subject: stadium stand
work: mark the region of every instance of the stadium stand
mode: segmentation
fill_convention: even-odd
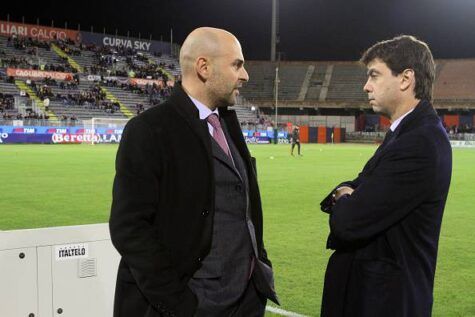
[[[357,62],[293,62],[283,61],[276,63],[261,61],[248,61],[246,65],[252,81],[242,89],[243,95],[251,101],[263,106],[272,107],[274,102],[274,94],[275,68],[279,67],[279,100],[286,106],[300,107],[309,105],[326,106],[325,104],[332,106],[339,103],[352,106],[368,108],[367,97],[363,90],[366,79],[366,70]],[[434,93],[435,103],[465,101],[475,107],[475,60],[437,60],[437,75]],[[305,93],[299,95],[299,91]]]
[[[333,70],[326,100],[331,101],[341,101],[345,100],[352,101],[366,101],[367,97],[362,88],[367,78],[366,75],[366,70],[354,63],[347,63],[343,64],[338,64],[334,65]]]
[[[242,89],[242,95],[248,99],[251,104],[258,107],[261,115],[266,121],[273,120],[275,112],[275,101],[274,92],[277,67],[279,71],[278,118],[279,127],[284,128],[286,123],[302,125],[317,126],[332,116],[352,117],[356,119],[355,131],[385,131],[390,123],[382,117],[374,114],[368,104],[366,95],[362,89],[367,79],[366,70],[357,62],[307,62],[283,61],[276,63],[261,61],[250,61],[245,63],[251,78],[251,82]],[[448,132],[471,132],[474,126],[475,114],[475,59],[461,59],[459,60],[437,60],[436,79],[434,90],[434,105],[443,120]]]
[[[9,37],[0,36],[0,113],[3,120],[32,118],[58,120],[72,125],[96,117],[129,118],[165,100],[170,94],[174,82],[180,80],[180,69],[177,59],[160,51],[139,51],[129,47],[116,47],[78,42],[70,39],[43,41],[29,38]],[[284,61],[273,63],[266,61],[248,61],[245,65],[252,80],[242,88],[239,103],[235,108],[242,125],[264,128],[273,124],[276,74],[279,81],[278,99],[279,109],[278,121],[282,124],[290,121],[296,124],[319,124],[326,121],[318,116],[351,116],[363,124],[356,124],[356,129],[364,129],[368,121],[377,128],[387,128],[387,122],[378,117],[372,118],[372,112],[368,105],[366,95],[362,88],[366,80],[366,70],[356,62]],[[475,102],[475,60],[438,60],[434,99],[434,104],[444,118],[448,127],[472,127]],[[46,72],[46,78],[27,78],[20,73],[24,70]],[[450,115],[457,115],[461,118],[455,121]],[[51,75],[60,74],[59,78],[47,78]],[[358,118],[365,115],[365,119]]]
[[[447,60],[438,62],[438,76],[435,87],[435,100],[441,102],[464,102],[473,104],[475,100],[475,60]]]
[[[8,106],[3,106],[6,102],[2,102],[1,110],[3,119],[22,119],[27,118],[53,119],[73,125],[80,121],[96,117],[128,118],[164,101],[170,95],[172,82],[180,79],[180,69],[177,59],[160,52],[141,52],[129,48],[89,45],[68,40],[56,40],[48,42],[37,41],[30,38],[0,37],[0,53],[2,81],[0,85],[0,93],[10,97]],[[6,74],[9,68],[67,73],[71,73],[72,77],[65,80],[13,78]],[[15,107],[15,96],[19,97],[22,90],[33,105],[21,113]],[[256,115],[246,106],[236,107],[240,117],[246,122],[255,121]],[[144,83],[131,82],[130,78],[143,79]],[[44,98],[48,98],[48,110],[44,106]]]
[[[241,88],[241,93],[246,96],[246,98],[253,101],[262,100],[272,101],[274,95],[273,91],[274,87],[275,69],[275,65],[271,63],[267,62],[257,62],[250,61],[246,63],[246,68],[248,72],[249,77],[253,79]]]

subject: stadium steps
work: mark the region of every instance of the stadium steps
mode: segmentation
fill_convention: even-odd
[[[96,53],[92,52],[83,50],[81,51],[81,55],[77,56],[74,56],[74,60],[83,68],[84,72],[88,73],[87,69],[94,65],[94,58],[95,60],[94,54]]]
[[[126,106],[116,97],[106,88],[102,86],[100,86],[101,92],[102,90],[105,94],[107,99],[113,102],[117,102],[118,103],[120,107],[120,111],[128,118],[132,118],[134,115],[127,106]]]
[[[64,102],[63,100],[51,100],[50,105],[50,109],[55,112],[58,117],[62,117],[65,116],[70,117],[75,116],[78,120],[85,119],[91,119],[91,117],[104,117],[104,116],[116,118],[126,118],[121,112],[111,113],[107,113],[102,109],[90,107],[86,105],[79,105],[68,102]],[[80,82],[79,86],[74,88],[66,89],[62,89],[57,86],[50,86],[53,94],[58,95],[69,95],[67,94],[75,95],[79,94],[83,91],[89,91],[90,87],[87,81],[85,82]]]
[[[113,87],[107,86],[108,91],[115,96],[127,107],[132,110],[137,109],[137,104],[142,104],[146,109],[151,107],[150,101],[150,97],[147,95],[137,94],[122,88],[117,87]]]
[[[250,61],[251,62],[246,63],[246,67],[251,80],[244,85],[240,91],[245,98],[251,101],[254,100],[274,100],[274,89],[275,69],[275,65],[271,63],[254,62]]]
[[[58,118],[55,113],[50,110],[46,111],[45,107],[42,100],[36,95],[36,94],[24,81],[20,80],[15,80],[15,83],[18,88],[28,93],[30,97],[43,112],[44,113],[48,115],[51,120],[58,120]]]
[[[0,81],[0,93],[4,94],[8,94],[12,96],[16,96],[19,95],[20,92],[17,86],[13,83],[6,82],[2,81]]]
[[[366,70],[355,62],[354,64],[335,64],[331,80],[331,84],[328,89],[328,93],[326,101],[366,101],[368,95],[364,92],[363,87],[367,79]]]
[[[231,107],[231,109],[235,111],[239,122],[248,122],[255,123],[257,119],[257,116],[254,110],[253,112],[250,107],[249,107],[245,105],[237,104]]]
[[[162,67],[159,66],[158,68],[162,71],[163,74],[167,75],[168,79],[174,81],[175,81],[175,76],[171,73]],[[150,56],[144,54],[143,56],[146,58],[149,64],[153,64],[158,66],[158,62],[157,64],[152,58],[151,60]]]
[[[315,101],[319,100],[320,95],[323,84],[324,81],[327,68],[327,65],[317,64],[319,65],[315,65],[315,69],[313,74],[310,80],[309,86],[305,99],[306,100],[311,101],[309,100]]]
[[[308,65],[281,64],[278,68],[279,84],[279,100],[297,100],[304,81],[305,76],[308,70]]]
[[[57,116],[62,117],[64,116],[69,117],[75,116],[79,120],[88,120],[94,117],[98,117],[103,118],[103,117],[114,118],[127,118],[120,112],[116,112],[112,114],[110,113],[105,113],[104,110],[98,109],[94,109],[86,108],[81,105],[70,105],[66,106],[60,102],[56,101],[52,101],[50,104],[50,109],[53,109]]]
[[[309,65],[303,82],[300,90],[299,95],[297,100],[300,101],[304,101],[307,94],[309,88],[310,80],[315,70],[315,66],[313,65]]]
[[[78,73],[83,73],[83,69],[73,58],[69,56],[60,48],[55,44],[53,43],[51,43],[51,47],[54,52],[59,56],[67,59],[69,64],[75,69],[76,69]]]
[[[162,62],[163,62],[167,64],[174,64],[176,68],[166,70],[162,68],[160,69],[164,70],[167,75],[172,75],[168,77],[172,80],[181,74],[181,69],[179,65],[179,63],[176,58],[174,58],[165,54],[164,54],[160,57],[155,56],[149,53],[143,53],[145,57],[146,57],[153,62],[151,63],[158,64]]]
[[[35,65],[53,64],[54,65],[62,64],[62,62],[59,58],[58,55],[46,49],[42,48],[36,48],[36,54],[34,55],[28,54],[26,50],[17,49],[12,46],[7,46],[7,37],[0,37],[0,46],[5,54],[2,58],[14,58],[14,57],[18,58],[22,57],[26,59],[30,64]]]
[[[328,93],[329,86],[330,86],[334,68],[334,65],[328,65],[326,70],[324,79],[322,87],[320,91],[319,101],[323,101],[322,102],[326,100]]]

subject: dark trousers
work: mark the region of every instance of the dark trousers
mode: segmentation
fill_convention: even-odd
[[[217,315],[208,311],[200,310],[199,307],[193,317],[264,317],[267,299],[257,292],[252,278],[242,296],[236,304],[228,309],[227,312]],[[115,304],[114,317],[160,317],[165,316],[153,308],[145,299],[135,284],[119,283],[116,289],[116,293],[119,292],[126,298],[130,298],[133,302],[141,304],[132,306],[128,305],[124,302]]]
[[[239,301],[232,308],[231,306],[227,313],[222,314],[218,317],[263,317],[265,313],[265,310],[267,299],[264,297],[256,290],[253,279],[251,279],[245,291]],[[208,312],[202,311],[198,307],[198,310],[193,317],[210,317],[215,316]]]
[[[300,142],[292,142],[291,149],[291,154],[293,154],[293,151],[296,144],[298,148],[298,153],[300,156],[300,149],[301,145],[300,147]]]

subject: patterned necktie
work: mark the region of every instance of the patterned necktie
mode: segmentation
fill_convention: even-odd
[[[220,123],[219,118],[216,114],[213,113],[207,117],[207,122],[209,122],[213,128],[213,137],[218,144],[222,149],[226,155],[228,155],[232,159],[231,154],[228,146]]]

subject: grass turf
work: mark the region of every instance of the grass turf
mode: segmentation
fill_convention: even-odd
[[[276,287],[281,300],[283,309],[311,316],[319,315],[323,278],[326,264],[331,252],[324,248],[328,231],[328,217],[318,210],[319,202],[337,182],[354,178],[377,147],[369,145],[305,145],[303,147],[303,157],[290,157],[288,145],[260,145],[250,146],[253,155],[257,157],[259,178],[264,210],[266,247],[273,263],[276,277]],[[109,214],[116,147],[112,145],[2,145],[0,149],[0,230],[84,224],[106,222]],[[475,231],[475,199],[472,191],[475,180],[475,149],[454,149],[454,162],[452,182],[442,227],[435,284],[433,316],[475,316],[475,250],[472,238]]]

